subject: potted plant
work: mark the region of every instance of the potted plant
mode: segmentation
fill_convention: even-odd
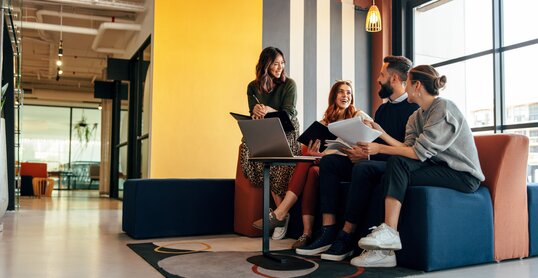
[[[83,112],[81,118],[78,122],[77,121],[73,128],[75,131],[75,136],[79,141],[81,144],[83,148],[85,148],[94,135],[96,129],[98,124],[96,123],[88,123],[87,121],[87,117],[86,117]]]
[[[7,166],[6,138],[5,118],[0,117],[0,232],[4,231],[3,230],[3,222],[2,220],[7,209],[8,203],[8,189]],[[5,84],[1,89],[0,97],[1,101],[0,106],[0,115],[3,115],[3,108],[5,101],[5,96],[8,88],[8,84]]]

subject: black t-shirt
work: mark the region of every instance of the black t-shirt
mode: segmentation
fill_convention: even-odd
[[[406,126],[409,116],[420,107],[414,103],[409,103],[407,99],[397,103],[386,102],[379,107],[375,114],[374,121],[380,125],[389,135],[400,142],[404,142]],[[390,155],[382,154],[378,154],[370,157],[370,159],[375,160],[387,160]],[[386,144],[383,139],[377,138],[374,142]]]

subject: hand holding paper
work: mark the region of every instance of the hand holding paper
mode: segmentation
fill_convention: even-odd
[[[375,155],[379,153],[380,151],[380,144],[376,143],[358,143],[358,146],[361,148],[363,152],[368,154],[369,155]]]
[[[328,124],[329,131],[340,138],[346,143],[350,146],[356,145],[357,142],[364,142],[369,143],[379,137],[382,133],[369,127],[363,123],[359,117],[357,117],[348,119]]]
[[[347,155],[350,160],[354,163],[355,163],[360,160],[367,159],[369,159],[369,155],[363,151],[364,150],[360,147],[356,146],[350,149],[342,149],[342,152]],[[377,144],[375,143],[368,143],[371,144]]]
[[[341,140],[336,139],[336,140],[325,140],[327,148],[332,149],[349,149],[353,148],[347,143]]]

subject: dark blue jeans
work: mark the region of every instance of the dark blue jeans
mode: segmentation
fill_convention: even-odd
[[[353,164],[347,156],[333,155],[327,155],[322,158],[319,164],[320,170],[320,203],[322,213],[333,214],[337,214],[338,204],[342,202],[346,203],[345,216],[345,220],[354,224],[364,219],[369,205],[372,193],[372,189],[380,184],[381,177],[385,171],[386,161],[364,160]],[[342,181],[351,181],[347,196],[342,196]]]
[[[381,179],[385,171],[387,165],[386,161],[364,160],[356,163],[353,168],[352,179],[349,190],[345,213],[345,221],[355,224],[366,219],[366,216],[370,202],[380,200],[372,200],[372,194],[374,187],[381,186]]]

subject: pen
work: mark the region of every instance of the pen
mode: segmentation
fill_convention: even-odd
[[[258,104],[262,104],[261,103],[257,97],[256,96],[254,92],[252,95]]]

